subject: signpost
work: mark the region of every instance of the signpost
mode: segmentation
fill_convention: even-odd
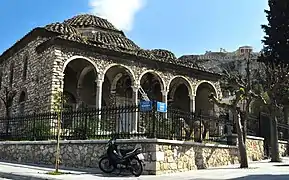
[[[142,100],[144,101],[140,101],[140,111],[151,111],[152,109],[152,101],[146,101]]]
[[[166,113],[167,111],[167,104],[163,102],[157,102],[157,112],[159,112]]]

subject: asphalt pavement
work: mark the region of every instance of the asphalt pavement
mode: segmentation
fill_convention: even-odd
[[[260,162],[256,162],[250,163],[250,168],[246,169],[239,169],[237,165],[233,165],[221,167],[202,170],[198,170],[186,172],[163,175],[154,176],[144,175],[140,177],[136,178],[129,175],[115,175],[117,174],[108,175],[100,173],[98,170],[90,169],[65,169],[61,169],[61,172],[67,173],[62,175],[48,175],[47,173],[55,170],[52,168],[42,167],[39,165],[25,165],[2,162],[0,162],[0,180],[42,180],[80,180],[78,179],[87,180],[125,180],[173,180],[177,179],[188,180],[223,180],[227,179],[236,180],[258,180],[256,179],[265,180],[289,180],[289,158],[283,158],[283,163],[270,163],[268,159]]]

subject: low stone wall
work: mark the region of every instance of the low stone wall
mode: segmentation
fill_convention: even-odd
[[[289,143],[286,141],[279,141],[279,151],[280,157],[288,156],[289,147]]]
[[[133,148],[137,146],[141,147],[145,156],[145,161],[144,174],[159,174],[185,171],[238,163],[238,150],[236,146],[232,146],[212,144],[203,144],[192,142],[170,140],[152,139],[128,139],[126,140],[118,140],[117,143],[124,148]],[[45,164],[50,165],[55,163],[55,141],[26,141],[14,142],[0,142],[0,160],[23,163],[30,163]],[[101,155],[105,154],[105,146],[108,140],[72,140],[70,141],[61,141],[61,165],[69,167],[83,167],[98,168],[98,161]],[[249,139],[247,144],[258,144],[246,147],[249,148],[250,156],[259,159],[261,150],[254,147],[259,147],[261,144],[259,140]],[[251,142],[257,141],[257,143],[248,143]]]
[[[246,144],[247,152],[247,156],[249,161],[260,161],[260,160],[264,159],[264,138],[251,136],[247,136]]]

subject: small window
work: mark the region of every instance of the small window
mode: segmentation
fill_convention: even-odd
[[[14,72],[14,62],[12,62],[10,66],[10,71],[9,84],[11,88],[13,84]]]
[[[25,102],[27,99],[26,93],[23,91],[22,91],[19,98],[19,112],[20,114],[24,114],[25,108]]]
[[[27,72],[28,62],[28,56],[25,56],[23,64],[23,72],[22,77],[23,81],[25,81],[27,76]]]

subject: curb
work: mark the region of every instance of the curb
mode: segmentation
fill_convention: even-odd
[[[14,173],[10,173],[0,172],[0,178],[5,178],[13,180],[59,180],[61,179],[46,177],[39,177],[35,175],[23,175]]]

